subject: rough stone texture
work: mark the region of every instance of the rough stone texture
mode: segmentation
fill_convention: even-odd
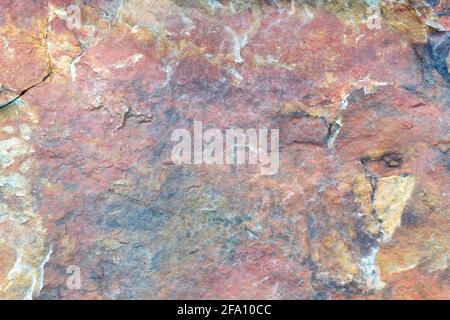
[[[366,27],[368,1],[270,1],[160,0],[24,1],[2,0],[0,14],[0,199],[0,298],[54,299],[176,299],[180,298],[311,299],[450,299],[449,267],[450,147],[450,76],[448,68],[450,41],[450,1],[382,1],[381,30]],[[193,119],[222,130],[229,128],[280,128],[280,171],[274,176],[262,176],[252,166],[180,166],[172,163],[170,133],[177,128],[191,128]],[[81,28],[69,29],[63,15],[72,3],[81,8]],[[81,267],[81,289],[75,290],[66,287],[67,267],[72,264]]]

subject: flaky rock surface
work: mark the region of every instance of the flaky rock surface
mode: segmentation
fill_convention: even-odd
[[[114,0],[72,1],[62,0],[26,1],[2,0],[0,14],[0,221],[0,299],[437,299],[449,299],[450,119],[450,1],[318,1]],[[276,175],[264,176],[250,166],[175,165],[171,160],[171,132],[178,128],[191,128],[194,120],[215,128],[280,128],[280,168]],[[81,288],[67,286],[69,265],[80,267]],[[368,22],[373,3],[377,3],[381,16],[379,28],[370,28]],[[81,22],[76,28],[68,23],[69,6],[79,7]]]

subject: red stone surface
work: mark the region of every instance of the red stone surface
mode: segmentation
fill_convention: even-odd
[[[0,85],[0,152],[1,158],[0,179],[0,298],[85,299],[450,299],[448,270],[450,186],[450,77],[448,70],[450,40],[447,21],[448,3],[440,0],[433,9],[419,1],[381,6],[381,30],[366,27],[367,4],[363,1],[308,4],[304,1],[270,3],[233,1],[187,1],[93,1],[80,6],[80,28],[69,28],[65,16],[72,1],[53,0],[45,1],[2,1],[0,13]],[[280,169],[276,175],[264,176],[253,166],[175,165],[171,160],[171,133],[178,128],[192,128],[193,121],[202,121],[205,128],[280,128]],[[67,287],[69,265],[81,268],[81,288]]]

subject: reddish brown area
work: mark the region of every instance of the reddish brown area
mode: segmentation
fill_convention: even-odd
[[[440,262],[448,247],[449,170],[449,86],[437,71],[418,57],[410,37],[385,23],[382,30],[368,30],[363,23],[356,28],[331,11],[315,7],[313,19],[267,6],[263,11],[247,10],[233,14],[196,7],[183,8],[167,0],[143,11],[135,0],[122,8],[112,7],[112,20],[106,20],[103,0],[82,5],[82,29],[71,31],[57,15],[48,22],[48,6],[67,8],[69,1],[32,2],[26,5],[26,17],[18,13],[25,11],[24,2],[7,1],[1,15],[10,44],[16,53],[10,62],[0,53],[1,83],[18,92],[42,80],[51,66],[51,76],[20,98],[34,110],[38,119],[30,139],[35,149],[36,175],[32,180],[37,211],[42,218],[53,252],[45,268],[44,286],[39,299],[218,299],[398,299],[449,298],[448,266]],[[170,160],[172,131],[178,128],[192,129],[194,119],[214,128],[280,128],[280,172],[273,176],[260,176],[258,168],[250,166],[176,166]],[[359,263],[374,244],[354,189],[356,177],[365,177],[368,172],[379,178],[407,174],[416,176],[416,189],[406,205],[404,220],[389,243],[379,245],[380,276],[386,287],[378,290],[368,289]],[[67,266],[78,265],[82,272],[82,289],[67,289]],[[248,41],[240,51],[243,63],[235,62],[232,39],[224,27],[230,27],[240,39],[247,32]],[[401,270],[400,259],[408,260],[416,252],[421,261],[410,270]],[[8,270],[10,264],[0,262],[0,276]],[[342,122],[335,140],[331,140],[340,118]],[[27,44],[27,38],[39,38],[34,45]],[[138,55],[136,62],[126,59]],[[439,11],[446,5],[439,2]]]

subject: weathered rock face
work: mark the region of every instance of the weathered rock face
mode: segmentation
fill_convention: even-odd
[[[0,107],[0,298],[73,299],[237,298],[254,299],[409,299],[450,298],[448,258],[450,239],[450,133],[450,76],[448,68],[450,43],[450,1],[236,1],[119,0],[115,1],[2,1],[0,13]],[[280,162],[277,174],[264,176],[252,165],[177,165],[171,159],[171,133],[178,128],[191,129],[194,121],[202,121],[204,128],[275,128],[280,130]],[[67,273],[69,265],[80,269],[80,286],[70,286],[73,275]]]

